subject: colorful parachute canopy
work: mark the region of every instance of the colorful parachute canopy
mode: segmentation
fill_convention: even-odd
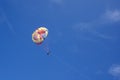
[[[33,32],[32,37],[33,42],[37,44],[41,44],[47,36],[48,34],[48,29],[44,27],[41,27],[39,28]]]

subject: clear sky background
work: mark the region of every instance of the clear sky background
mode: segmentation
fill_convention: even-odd
[[[0,80],[120,80],[120,0],[0,0]],[[34,30],[40,26],[46,26],[49,30],[49,34],[47,38],[43,44],[38,46],[32,42],[31,36]],[[42,47],[47,44],[51,51],[51,55],[47,56],[43,48]]]

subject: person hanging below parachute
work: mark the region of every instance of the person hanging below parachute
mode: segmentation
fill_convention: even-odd
[[[41,45],[48,35],[48,29],[44,27],[41,27],[37,29],[33,32],[32,37],[32,41],[38,45]],[[48,47],[46,46],[45,45],[44,49],[47,53],[48,56],[50,53],[50,51]]]

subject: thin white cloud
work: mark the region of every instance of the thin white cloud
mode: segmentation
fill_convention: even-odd
[[[115,22],[120,21],[120,10],[107,10],[105,14],[103,16],[105,19],[111,22]]]
[[[7,16],[4,11],[0,8],[0,24],[5,23],[7,24],[10,31],[14,34],[15,34],[15,31],[12,25],[8,19]]]
[[[111,76],[112,74],[112,76],[117,78],[120,79],[120,65],[112,65],[109,70],[110,71],[108,71]]]
[[[105,13],[104,13],[97,19],[90,22],[82,22],[74,25],[73,28],[78,31],[82,33],[84,35],[86,33],[90,33],[86,35],[88,36],[91,35],[97,38],[106,39],[111,39],[109,40],[116,39],[116,37],[107,33],[107,30],[106,32],[104,31],[100,31],[102,28],[102,30],[106,29],[106,30],[110,28],[107,26],[120,21],[120,10],[106,10]],[[108,27],[105,27],[106,26]]]
[[[114,38],[114,36],[109,35],[105,32],[103,33],[98,30],[102,27],[100,26],[103,26],[101,22],[101,24],[97,22],[92,22],[90,23],[82,23],[78,24],[72,28],[77,31],[76,32],[78,31],[82,36],[82,39],[90,40],[93,41],[92,37],[93,38],[94,36],[94,38],[98,39],[102,38],[100,39],[110,39],[110,40]],[[93,40],[96,41],[95,39]]]

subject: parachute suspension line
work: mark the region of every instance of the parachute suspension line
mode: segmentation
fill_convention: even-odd
[[[43,47],[45,51],[47,54],[48,55],[52,54],[51,53],[51,50],[49,48],[47,44],[44,44]]]

